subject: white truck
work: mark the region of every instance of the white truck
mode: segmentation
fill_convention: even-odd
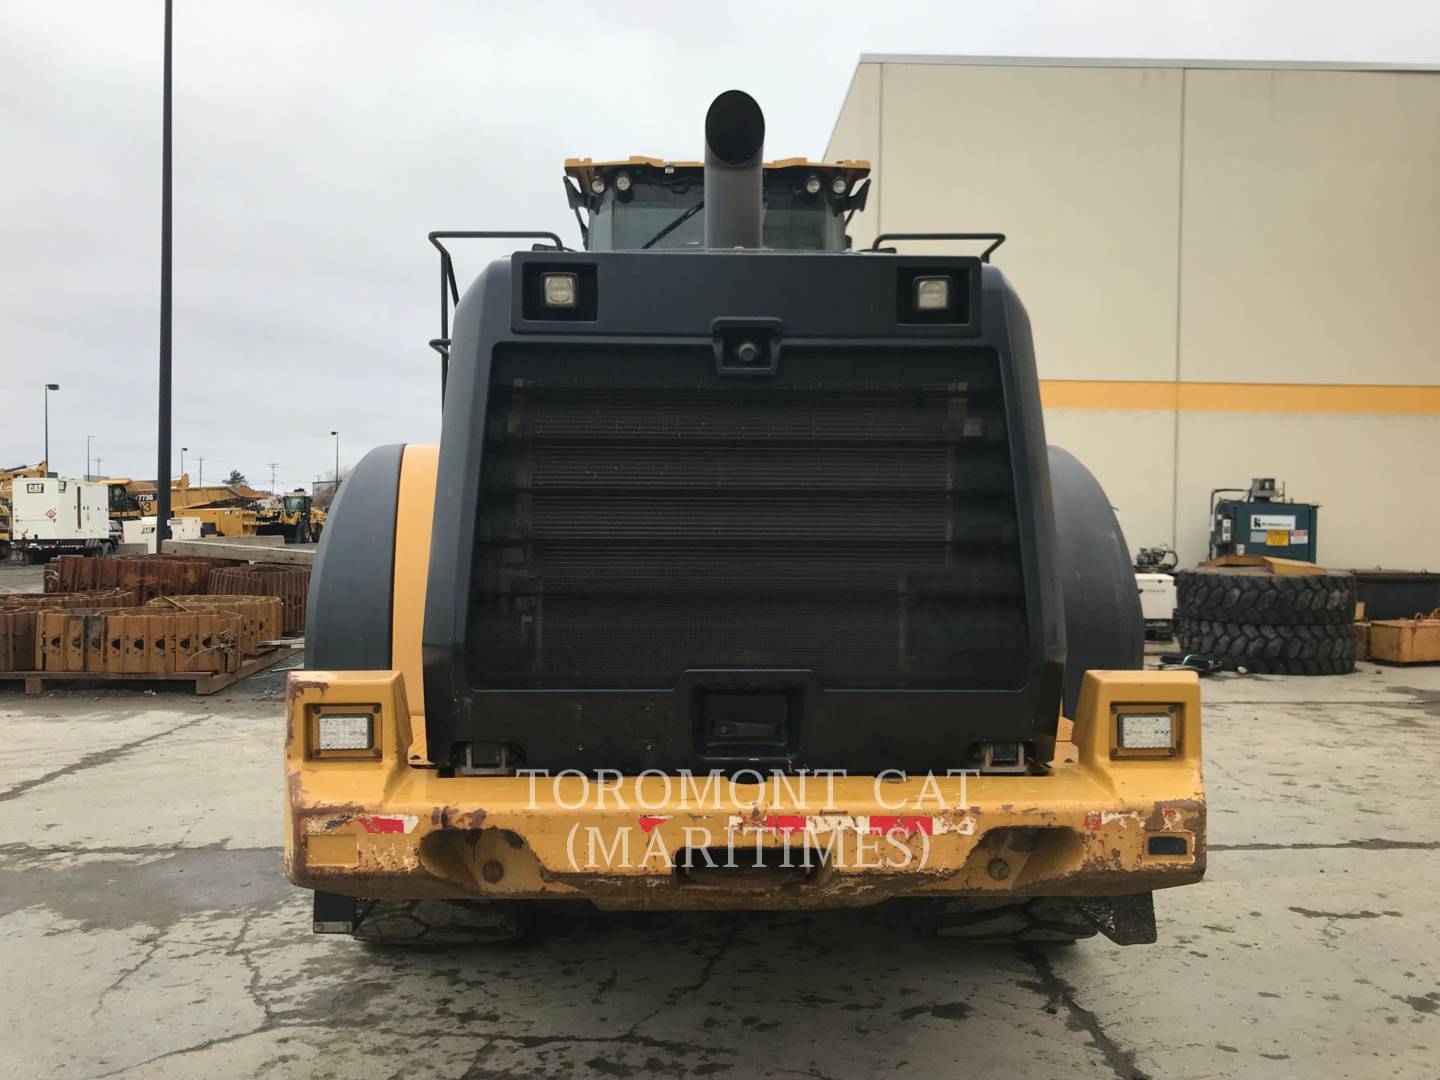
[[[115,545],[109,514],[108,485],[60,477],[18,478],[13,482],[11,513],[12,546],[22,553],[26,563],[42,563],[59,553],[110,555]]]

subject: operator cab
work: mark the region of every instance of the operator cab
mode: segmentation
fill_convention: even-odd
[[[625,161],[593,162],[589,158],[566,160],[565,183],[568,201],[579,223],[586,250],[603,251],[661,249],[704,250],[704,165],[699,162],[666,162],[655,158],[633,157]],[[814,163],[802,158],[790,158],[763,165],[763,246],[771,250],[844,251],[851,246],[845,231],[851,216],[864,208],[869,186],[869,162]]]

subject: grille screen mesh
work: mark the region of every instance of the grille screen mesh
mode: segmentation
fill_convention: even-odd
[[[668,689],[687,667],[808,668],[830,688],[1012,688],[1023,684],[1027,663],[1026,631],[1003,404],[995,356],[985,349],[844,350],[785,347],[777,377],[757,379],[719,377],[709,348],[526,345],[502,348],[492,367],[472,604],[472,683],[481,688]]]

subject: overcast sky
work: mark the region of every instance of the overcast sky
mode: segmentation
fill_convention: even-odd
[[[821,154],[860,53],[931,53],[1440,63],[1440,5],[1433,0],[1151,0],[708,4],[177,0],[175,35],[175,443],[194,479],[201,456],[207,481],[238,467],[254,483],[297,486],[334,467],[330,430],[339,428],[344,466],[378,443],[438,439],[438,361],[424,343],[438,332],[436,261],[424,235],[435,228],[542,228],[579,243],[558,179],[565,156],[696,158],[704,111],[715,93],[736,85],[753,93],[767,112],[767,157]],[[0,467],[38,460],[42,452],[42,384],[51,381],[51,463],[62,475],[83,473],[87,434],[106,474],[153,477],[155,458],[162,3],[158,0],[0,0]],[[474,246],[457,268],[465,280],[500,249]]]

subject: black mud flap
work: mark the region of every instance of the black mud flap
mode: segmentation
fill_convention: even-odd
[[[1146,892],[1121,896],[1080,898],[1075,902],[1079,910],[1101,933],[1118,945],[1152,944],[1157,941],[1157,935],[1152,892]]]
[[[359,900],[354,897],[319,891],[313,893],[313,932],[319,934],[325,933],[352,934],[359,923]]]

